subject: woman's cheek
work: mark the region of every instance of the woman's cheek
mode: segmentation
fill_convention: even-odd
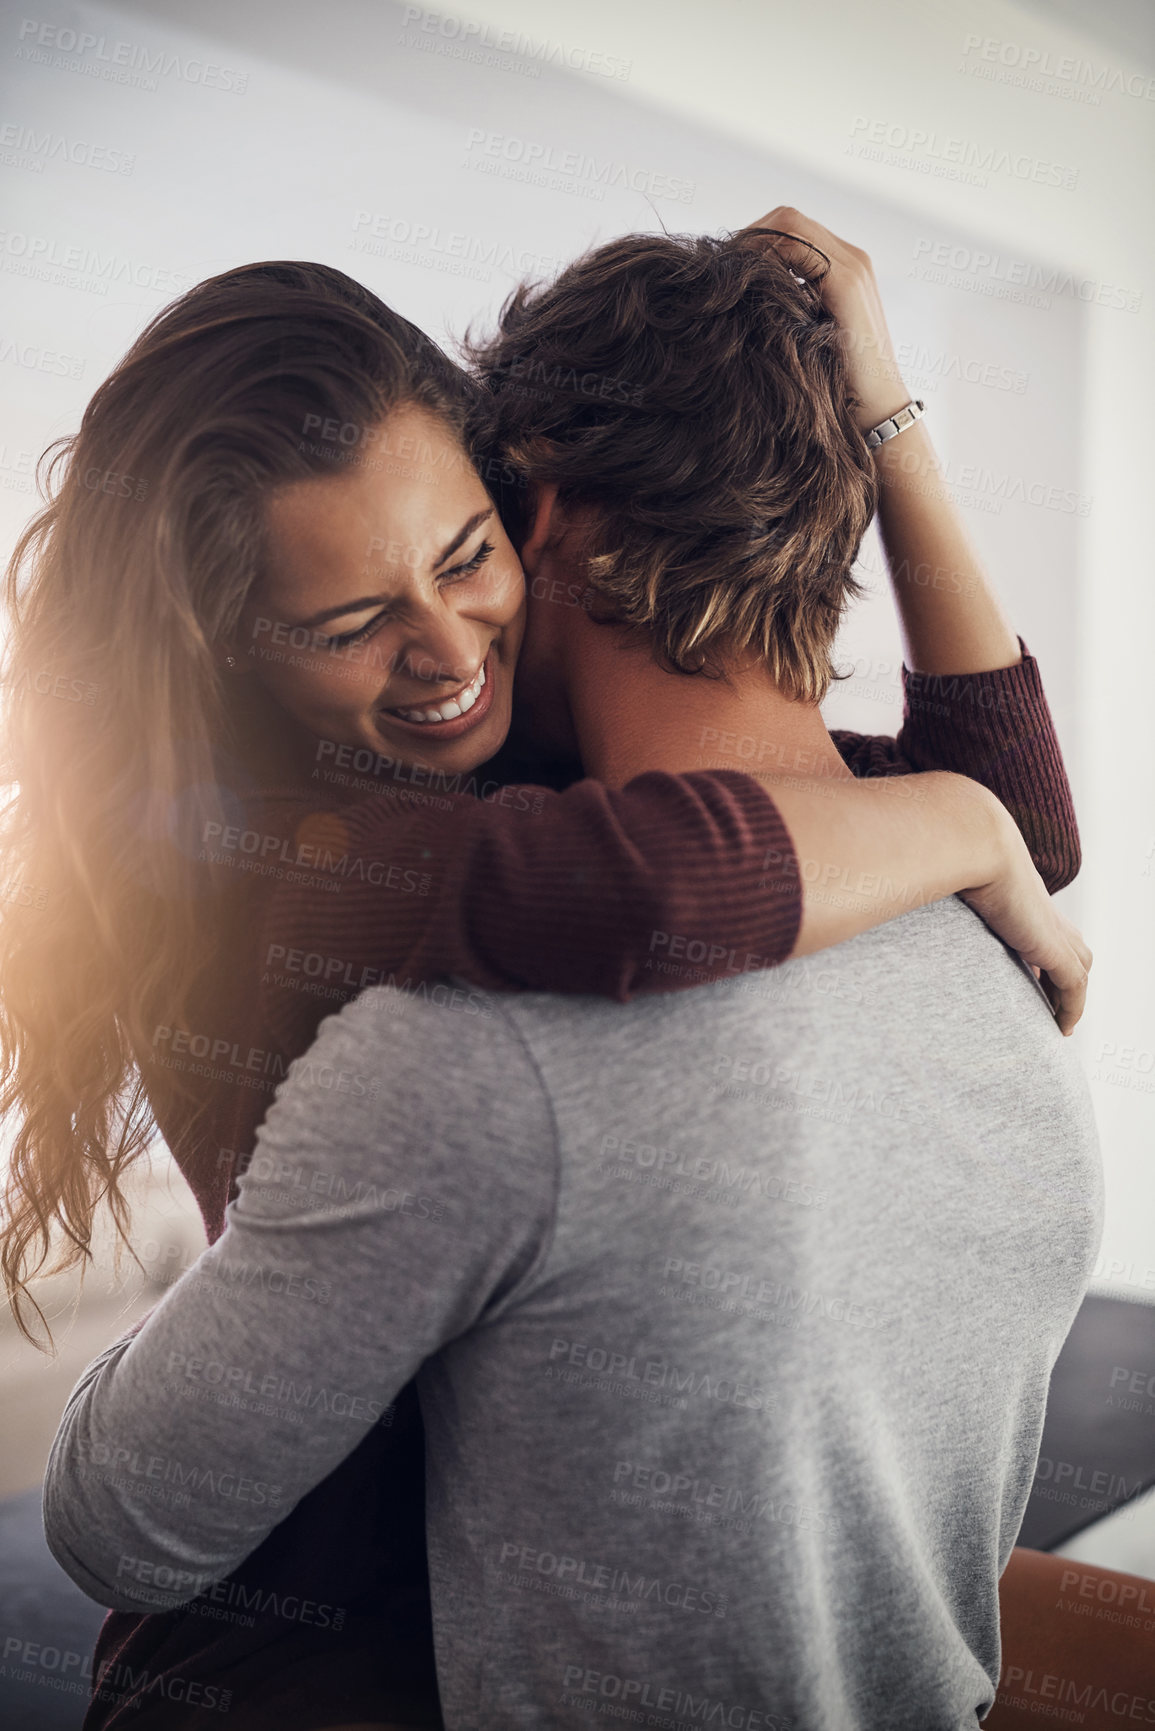
[[[526,593],[524,573],[516,556],[510,548],[507,559],[503,560],[495,575],[496,579],[494,601],[496,609],[507,622],[524,609]]]
[[[375,702],[387,678],[387,669],[370,666],[367,660],[352,660],[351,650],[312,657],[297,667],[279,669],[274,689],[282,704],[300,720],[311,723],[325,717],[360,714],[368,704]]]
[[[519,651],[526,620],[526,588],[521,566],[517,563],[508,578],[499,609],[495,611],[494,619],[500,624],[506,642],[505,654],[516,655]]]
[[[457,611],[463,615],[491,627],[505,628],[517,614],[518,598],[515,590],[497,574],[493,574],[483,586],[475,586],[469,596],[461,596]]]

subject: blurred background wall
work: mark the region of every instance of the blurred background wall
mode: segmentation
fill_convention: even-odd
[[[33,466],[46,444],[75,427],[91,393],[147,320],[187,285],[242,260],[314,257],[348,270],[444,342],[493,315],[512,286],[613,235],[640,230],[719,231],[749,222],[780,202],[795,205],[873,255],[909,388],[927,401],[933,438],[1014,623],[1041,664],[1076,793],[1084,845],[1083,873],[1062,899],[1097,954],[1089,1009],[1076,1037],[1096,1101],[1107,1171],[1108,1216],[1096,1287],[1155,1303],[1155,756],[1149,743],[1155,596],[1150,557],[1153,234],[1150,214],[1155,68],[1147,4],[987,0],[812,0],[800,7],[769,0],[496,0],[439,11],[378,0],[153,0],[110,6],[34,0],[0,12],[0,535],[7,549],[34,506]],[[36,1483],[62,1399],[79,1368],[196,1252],[200,1228],[162,1152],[140,1186],[146,1283],[98,1274],[58,1370],[47,1373],[10,1330],[0,1332],[1,1494]],[[830,724],[893,733],[900,722],[900,641],[876,543],[861,560],[873,593],[846,624],[840,658],[852,675],[827,703]],[[75,1288],[57,1282],[50,1302],[63,1313]]]

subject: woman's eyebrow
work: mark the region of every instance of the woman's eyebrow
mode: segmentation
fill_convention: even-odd
[[[434,564],[434,570],[444,564],[463,544],[476,529],[493,515],[494,507],[491,505],[477,513],[466,522],[458,533],[443,551]]]

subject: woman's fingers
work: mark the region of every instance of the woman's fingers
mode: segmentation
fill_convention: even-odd
[[[1078,930],[1056,912],[1056,930],[1053,944],[1034,952],[1028,959],[1053,1008],[1060,1031],[1065,1035],[1071,1033],[1084,1012],[1092,954]]]
[[[824,305],[838,325],[846,360],[849,386],[856,405],[855,420],[863,432],[900,408],[908,398],[897,362],[870,257],[793,207],[778,206],[742,232],[763,232],[797,278],[821,277],[817,287]],[[818,253],[827,263],[818,265]]]
[[[1058,915],[1068,947],[1059,966],[1047,969],[1047,973],[1052,989],[1048,994],[1052,999],[1060,1029],[1065,1034],[1069,1034],[1082,1016],[1084,1009],[1090,968],[1093,960],[1092,952],[1079,931],[1068,921]]]
[[[1070,1035],[1084,1012],[1092,952],[1078,929],[1055,907],[1019,833],[1007,817],[1004,830],[1008,846],[999,874],[988,883],[962,893],[962,897],[1007,945],[1016,950],[1035,975],[1050,1002],[1061,1033]]]
[[[1045,971],[1041,982],[1054,1011],[1056,1021],[1063,1035],[1071,1034],[1084,1012],[1088,979],[1087,971],[1080,964],[1073,969],[1058,971]]]
[[[846,246],[821,225],[806,217],[792,207],[777,207],[749,226],[750,229],[771,231],[770,238],[790,266],[804,276],[810,274],[816,263],[813,249],[817,249],[831,266],[846,263],[842,256]]]

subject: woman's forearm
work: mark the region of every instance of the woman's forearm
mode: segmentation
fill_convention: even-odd
[[[924,419],[879,447],[874,456],[881,486],[878,522],[903,631],[909,667],[925,673],[944,675],[982,672],[1015,665],[1021,658],[1018,638],[1012,630],[967,535],[944,478]]]
[[[991,882],[1005,866],[1008,818],[993,795],[977,783],[946,771],[864,780],[766,781],[789,829],[794,851],[787,864],[802,883],[802,918],[792,955],[807,955],[864,932],[918,906]]]
[[[931,772],[894,779],[784,785],[773,789],[795,844],[796,856],[786,864],[802,882],[802,916],[793,956],[820,950],[883,923],[919,905],[957,892],[1035,972],[1052,1006],[1061,1033],[1070,1035],[1083,1013],[1091,955],[1079,933],[1053,905],[1019,831],[1000,801],[980,784],[947,772]]]
[[[790,839],[772,792],[744,773],[639,774],[628,787],[611,788],[587,779],[560,793],[520,784],[494,789],[494,797],[445,796],[420,807],[379,796],[345,808],[333,820],[335,870],[293,872],[274,890],[264,913],[261,953],[265,1014],[284,1050],[303,1052],[322,1018],[370,984],[416,985],[454,975],[491,990],[539,990],[629,999],[641,993],[681,990],[739,969],[776,966],[791,954],[801,913],[800,884],[787,872],[770,875],[767,863],[790,853]],[[291,835],[303,831],[302,811],[290,807],[276,825]],[[255,816],[250,827],[274,829],[272,822]]]

